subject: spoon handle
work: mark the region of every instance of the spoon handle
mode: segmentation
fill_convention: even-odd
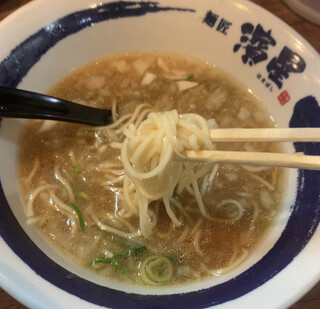
[[[49,96],[37,93],[12,88],[0,87],[0,118],[16,118],[45,119],[81,123],[96,126],[103,126],[112,123],[112,114],[111,110],[100,109],[86,106]]]

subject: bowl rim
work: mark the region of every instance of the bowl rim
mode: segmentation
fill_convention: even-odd
[[[314,49],[309,43],[293,30],[279,19],[277,20],[279,21],[288,27],[289,27],[290,31],[290,32],[294,32],[293,34],[300,39],[307,48],[313,50],[313,52],[317,53]],[[17,11],[13,13],[14,14],[8,16],[5,20],[9,19],[9,22],[7,23],[11,22],[10,20],[14,21],[18,17],[20,13],[21,15],[25,7],[22,7]],[[33,7],[34,5],[36,8],[37,3],[44,2],[53,2],[48,0],[45,1],[41,0],[43,1],[38,0],[38,1],[28,3],[26,6],[27,7],[31,10]],[[248,5],[252,5],[256,7],[255,9],[259,8],[265,11],[265,10],[253,3],[241,0],[243,1],[239,1]],[[2,21],[0,24],[0,31],[3,24],[2,25]],[[318,273],[318,279],[320,278],[319,275],[320,273]],[[271,13],[267,13],[269,14],[274,17]],[[95,2],[97,1],[93,1],[91,2]]]

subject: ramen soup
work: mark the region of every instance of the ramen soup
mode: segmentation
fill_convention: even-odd
[[[256,99],[211,66],[178,56],[151,54],[127,54],[99,60],[75,71],[61,80],[50,90],[48,94],[83,104],[112,110],[114,124],[104,127],[92,127],[62,122],[35,120],[29,122],[22,139],[19,161],[21,185],[28,224],[37,228],[60,253],[68,259],[107,278],[140,285],[170,285],[183,284],[210,277],[220,276],[233,270],[249,256],[273,222],[280,207],[285,186],[285,176],[282,169],[272,167],[219,164],[179,163],[179,178],[173,186],[172,192],[166,191],[166,196],[143,195],[144,189],[137,187],[141,179],[131,177],[124,168],[123,151],[124,140],[148,119],[160,119],[164,115],[181,119],[193,117],[204,122],[209,128],[246,127],[275,127],[274,123]],[[224,150],[278,152],[283,150],[278,143],[214,143],[203,148]],[[151,159],[150,151],[140,154],[140,163]],[[168,186],[177,177],[174,171],[167,179]],[[157,179],[143,184],[157,188]],[[134,160],[136,154],[127,154],[127,160]],[[165,151],[163,138],[157,141]],[[206,135],[200,131],[198,139]],[[156,114],[162,111],[171,111],[164,114]]]

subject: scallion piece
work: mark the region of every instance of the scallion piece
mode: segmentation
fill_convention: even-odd
[[[110,257],[101,256],[103,257],[100,257],[91,262],[91,265],[102,264],[111,265],[114,269],[123,272],[121,273],[125,273],[127,271],[124,267],[120,266],[118,261],[116,257],[108,258]]]
[[[78,168],[80,167],[74,166],[73,165],[73,169],[76,173],[80,173],[82,171]]]
[[[171,263],[169,259],[163,256],[150,256],[144,260],[141,264],[140,269],[141,279],[148,284],[153,285],[161,285],[165,284],[172,278],[173,272],[173,268]]]
[[[112,259],[107,257],[102,256],[102,257],[95,259],[91,264],[91,265],[100,264],[110,264],[112,263]]]
[[[143,246],[139,247],[132,249],[133,254],[136,256],[137,256],[141,255],[147,251],[147,250],[146,246]]]
[[[85,192],[81,191],[79,194],[79,196],[87,200],[90,200],[90,198]]]
[[[163,269],[164,268],[160,267],[158,269],[158,276],[161,277],[162,277],[163,273]]]
[[[138,247],[131,249],[130,249],[126,251],[118,253],[114,253],[113,257],[117,258],[121,258],[123,257],[132,255],[137,256],[141,255],[147,251],[147,250],[146,246],[140,246],[142,247]]]
[[[120,268],[120,267],[117,260],[116,259],[112,259],[111,262],[112,267],[116,269],[117,270],[121,269]]]
[[[120,253],[114,253],[113,256],[115,258],[122,258],[129,253],[125,252],[122,252]]]
[[[182,258],[179,258],[175,256],[166,256],[171,262],[180,264],[184,261],[183,260]]]
[[[80,210],[79,209],[75,204],[71,202],[70,204],[76,212],[78,217],[81,230],[84,231],[85,227],[85,223],[82,215]]]
[[[186,79],[188,81],[192,81],[194,78],[194,74],[190,74]]]

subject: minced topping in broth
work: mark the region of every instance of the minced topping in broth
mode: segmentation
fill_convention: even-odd
[[[231,222],[211,222],[202,217],[193,197],[187,190],[175,198],[181,202],[185,213],[182,227],[175,227],[162,206],[153,201],[149,209],[159,212],[157,224],[151,237],[147,239],[141,236],[126,237],[102,230],[97,221],[112,227],[132,233],[139,232],[139,217],[127,217],[118,210],[124,201],[121,189],[116,182],[109,182],[112,175],[121,182],[121,163],[118,150],[110,148],[110,141],[117,141],[119,135],[111,136],[102,128],[94,128],[73,124],[38,120],[29,122],[22,140],[19,161],[19,174],[29,223],[38,228],[65,257],[106,277],[134,284],[169,285],[186,283],[212,276],[222,275],[238,266],[252,251],[273,221],[280,206],[285,186],[285,174],[282,169],[221,164],[199,184],[205,206],[209,215],[218,218],[228,218],[236,209],[228,200],[239,202],[245,211],[240,220]],[[274,127],[273,123],[255,98],[208,65],[171,55],[143,54],[128,54],[102,59],[77,70],[57,83],[48,94],[72,101],[101,108],[117,108],[118,117],[131,113],[140,103],[149,103],[154,111],[176,110],[180,113],[197,113],[207,119],[214,119],[220,128],[235,127]],[[217,149],[230,150],[279,152],[283,149],[276,143],[223,143],[215,145]],[[150,260],[157,280],[144,280],[144,269]],[[114,162],[111,169],[105,161]],[[212,186],[207,187],[211,176]]]

